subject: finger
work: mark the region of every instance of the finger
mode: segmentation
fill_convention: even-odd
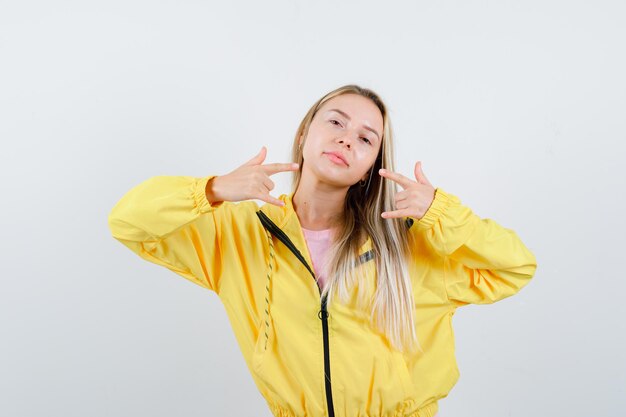
[[[257,198],[268,203],[282,207],[283,205],[284,207],[284,203],[283,201],[272,196],[267,192],[260,194]]]
[[[299,169],[299,164],[295,163],[274,163],[270,164],[267,164],[260,166],[267,175],[272,175],[280,172],[289,171],[294,171]]]
[[[380,169],[379,174],[383,177],[394,181],[400,185],[405,189],[409,187],[416,182],[408,178],[401,174],[389,171],[385,169]]]
[[[277,206],[283,206],[284,202],[281,200],[272,196],[269,194],[269,190],[265,183],[263,184],[258,186],[257,190],[257,194],[255,198]]]
[[[423,180],[424,178],[425,183],[432,187],[432,185],[430,181],[428,180],[423,171],[422,168],[421,163],[420,165],[420,170]]]
[[[263,185],[268,189],[266,190],[271,191],[275,186],[274,182],[268,177],[266,175],[264,180],[263,181]]]
[[[409,201],[407,200],[403,200],[401,201],[396,201],[395,206],[396,209],[398,210],[405,209],[409,207]]]
[[[429,181],[426,177],[422,169],[422,165],[421,161],[418,161],[415,166],[414,172],[416,178],[419,183],[431,185]]]
[[[414,167],[414,174],[417,181],[421,183],[420,165],[420,161],[417,161]]]
[[[381,213],[381,217],[386,218],[384,219],[395,218],[402,218],[407,217],[409,216],[408,209],[400,209],[402,210],[389,211]]]
[[[243,166],[249,166],[258,165],[262,163],[265,159],[266,155],[266,150],[265,146],[263,146],[258,154],[256,155],[251,159],[242,165]]]
[[[408,198],[409,195],[407,191],[405,190],[401,191],[400,191],[395,194],[395,201],[397,202],[402,201]]]

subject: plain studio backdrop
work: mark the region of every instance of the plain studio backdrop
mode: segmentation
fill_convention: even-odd
[[[153,176],[226,174],[251,158],[265,145],[268,149],[266,163],[287,162],[298,123],[315,100],[340,85],[354,83],[374,89],[386,101],[395,132],[397,171],[411,178],[418,159],[431,183],[457,196],[477,214],[514,230],[537,257],[539,267],[531,283],[516,295],[494,304],[462,307],[453,318],[460,380],[440,405],[440,417],[565,416],[623,416],[626,406],[624,221],[626,176],[617,164],[624,160],[626,135],[626,7],[622,1],[428,1],[388,3],[377,1],[101,1],[2,1],[0,12],[0,120],[2,187],[2,276],[0,296],[0,416],[75,416],[271,416],[265,402],[254,385],[217,295],[139,257],[111,237],[106,218],[116,202],[132,187]],[[273,175],[275,197],[290,190],[290,173]]]

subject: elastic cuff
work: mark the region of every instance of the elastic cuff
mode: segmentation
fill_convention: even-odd
[[[437,220],[446,210],[452,201],[451,196],[440,188],[436,188],[435,192],[435,196],[433,201],[423,217],[419,220],[415,219],[415,224],[418,230],[425,230],[431,228]]]
[[[195,201],[196,207],[200,213],[205,213],[210,211],[222,205],[223,201],[212,204],[208,200],[206,194],[206,186],[209,180],[217,176],[215,175],[211,175],[206,177],[200,178],[196,181],[194,188],[193,196]]]

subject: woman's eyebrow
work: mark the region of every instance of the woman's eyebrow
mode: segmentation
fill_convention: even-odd
[[[330,109],[329,112],[332,111],[339,113],[345,117],[346,119],[351,120],[350,116],[346,113],[341,110],[337,109]],[[380,137],[379,134],[373,128],[364,125],[363,127],[368,130],[376,134],[377,137],[380,141]]]

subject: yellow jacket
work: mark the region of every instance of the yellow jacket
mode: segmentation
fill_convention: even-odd
[[[208,203],[205,192],[206,183],[213,177],[155,176],[129,190],[111,210],[108,221],[113,236],[145,260],[165,267],[191,281],[216,293],[224,306],[246,363],[257,386],[275,416],[380,416],[433,417],[438,409],[438,400],[447,396],[459,377],[455,356],[452,317],[457,307],[470,303],[489,304],[513,295],[529,282],[536,269],[536,259],[512,230],[504,228],[492,220],[479,218],[455,196],[437,188],[434,201],[422,219],[406,219],[409,232],[415,236],[409,267],[413,285],[418,337],[425,353],[410,355],[391,349],[387,339],[369,325],[369,312],[357,309],[355,287],[349,303],[343,305],[337,297],[329,306],[320,297],[305,239],[292,204],[292,194],[279,196],[286,204],[283,208],[270,204],[259,206],[255,201]],[[375,288],[375,272],[370,239],[360,249],[372,293]]]

